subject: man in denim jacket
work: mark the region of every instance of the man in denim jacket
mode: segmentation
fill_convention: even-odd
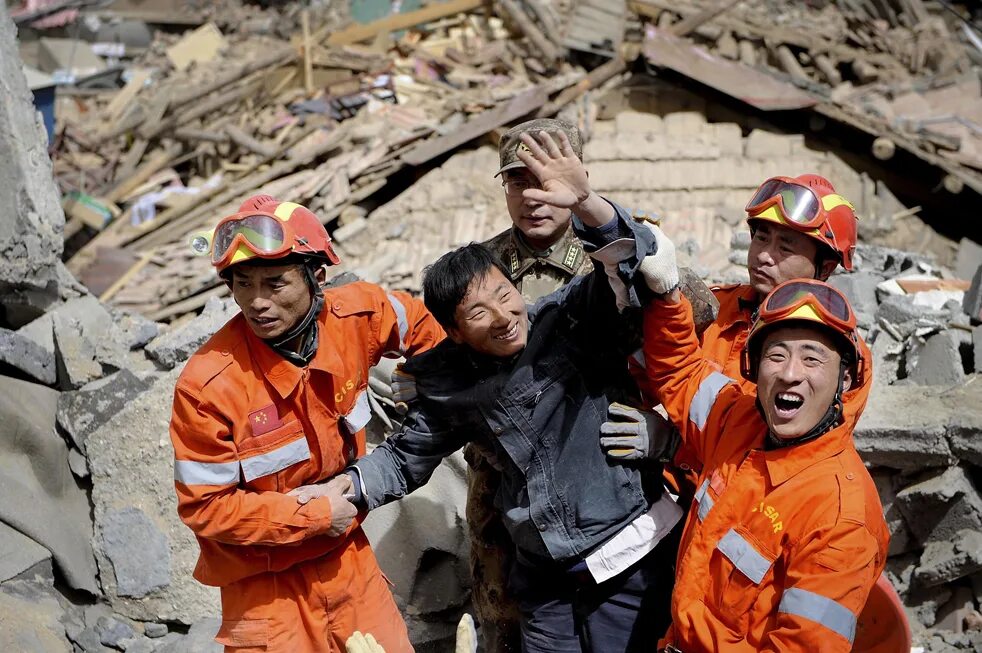
[[[641,651],[663,628],[673,574],[671,542],[658,547],[682,513],[664,491],[658,475],[607,462],[597,440],[610,403],[628,400],[637,392],[623,362],[639,346],[637,309],[641,306],[634,283],[642,267],[659,267],[661,258],[675,258],[658,228],[632,220],[626,211],[591,192],[584,168],[562,133],[557,141],[542,131],[534,138],[524,134],[521,158],[540,181],[541,188],[525,189],[531,198],[574,210],[574,227],[597,269],[528,308],[498,260],[484,246],[473,244],[445,255],[428,270],[423,284],[426,306],[449,333],[447,341],[406,363],[406,371],[415,376],[419,396],[402,429],[350,469],[356,501],[371,509],[402,497],[426,483],[441,460],[473,439],[483,441],[493,452],[504,479],[495,500],[516,547],[517,561],[509,581],[521,607],[524,651]]]

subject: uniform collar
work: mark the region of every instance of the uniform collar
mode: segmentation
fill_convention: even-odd
[[[510,232],[510,251],[506,253],[505,263],[513,281],[520,277],[532,264],[539,262],[549,265],[571,275],[575,275],[582,261],[584,254],[582,247],[570,224],[556,243],[544,250],[535,250],[527,241],[523,235],[517,228],[513,227]]]
[[[246,326],[248,347],[260,373],[271,383],[281,397],[285,399],[292,393],[304,375],[306,370],[319,370],[338,376],[343,373],[343,364],[334,343],[328,340],[328,329],[326,324],[330,311],[324,308],[318,318],[319,327],[318,332],[319,343],[315,356],[305,368],[297,367],[275,352],[270,346],[257,336]]]
[[[802,444],[764,452],[764,457],[770,479],[773,485],[777,486],[811,466],[826,459],[841,453],[851,441],[852,433],[848,425],[842,424],[813,440]]]
[[[760,303],[760,299],[758,294],[751,285],[746,285],[741,288],[737,299],[738,305],[741,311],[751,316],[757,311]]]

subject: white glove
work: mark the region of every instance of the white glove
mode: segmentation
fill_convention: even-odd
[[[640,271],[648,287],[656,294],[663,295],[672,291],[679,285],[679,277],[674,244],[656,225],[645,222],[646,225],[654,235],[657,245],[657,253],[644,257],[640,267]]]
[[[464,613],[459,622],[456,631],[455,653],[476,653],[477,649],[477,635],[473,619],[470,614]]]
[[[356,630],[346,641],[345,646],[347,653],[385,653],[383,648],[370,633],[366,635]]]

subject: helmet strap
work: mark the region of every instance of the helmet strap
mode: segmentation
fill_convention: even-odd
[[[306,315],[276,341],[268,343],[271,348],[290,362],[299,367],[307,366],[316,353],[318,342],[318,327],[317,318],[324,307],[325,301],[322,289],[317,281],[316,272],[319,266],[310,261],[304,261],[301,266],[309,289],[311,293],[311,305]],[[301,339],[299,348],[295,351],[287,345],[297,338]]]
[[[792,439],[783,439],[776,436],[769,430],[766,438],[765,449],[772,450],[794,446],[813,440],[830,431],[841,423],[843,412],[843,403],[842,398],[845,372],[848,366],[844,361],[840,361],[840,366],[837,390],[833,400],[822,418],[810,431],[803,435]],[[764,412],[758,395],[756,403],[759,412],[764,417]]]

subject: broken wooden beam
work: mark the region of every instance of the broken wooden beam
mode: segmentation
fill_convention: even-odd
[[[485,0],[450,0],[446,2],[434,3],[417,10],[400,14],[394,14],[378,20],[362,25],[354,25],[343,30],[333,32],[327,39],[327,45],[347,45],[373,39],[379,35],[413,27],[419,24],[429,22],[460,13],[472,11],[482,6]],[[321,42],[327,33],[327,29],[322,29],[311,39],[315,43]]]

